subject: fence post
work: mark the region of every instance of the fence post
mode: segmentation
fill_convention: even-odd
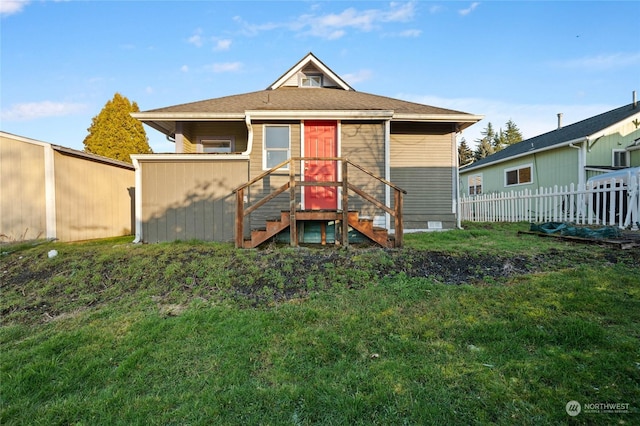
[[[289,174],[290,186],[289,190],[290,198],[289,202],[290,214],[290,222],[289,226],[290,232],[290,245],[295,247],[298,246],[297,226],[296,211],[296,193],[295,170],[295,161],[290,159],[289,166]]]

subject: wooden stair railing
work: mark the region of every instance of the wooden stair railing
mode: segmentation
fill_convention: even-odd
[[[288,227],[290,228],[290,245],[298,246],[297,225],[298,216],[304,216],[304,212],[296,211],[296,188],[307,186],[324,186],[342,188],[342,209],[340,214],[336,211],[335,219],[340,221],[342,229],[342,246],[349,246],[348,233],[349,227],[355,229],[372,240],[383,246],[388,246],[388,233],[386,229],[384,233],[379,229],[373,228],[372,224],[349,211],[349,190],[378,208],[384,211],[394,218],[395,237],[392,246],[401,247],[403,243],[403,222],[402,218],[403,204],[403,195],[408,193],[403,189],[365,169],[361,166],[347,159],[340,157],[292,157],[259,175],[234,190],[236,198],[235,243],[237,248],[245,247],[244,236],[244,223],[246,217],[268,202],[288,190],[290,195],[289,200],[288,219],[282,212],[280,218],[273,221],[268,221],[266,229],[253,232],[248,246],[255,247]],[[329,161],[342,162],[342,179],[338,181],[329,181],[321,182],[296,180],[296,163],[303,161]],[[349,164],[394,190],[394,209],[389,208],[382,202],[349,182]],[[288,164],[289,181],[245,209],[245,190],[251,186],[277,171],[281,171]]]

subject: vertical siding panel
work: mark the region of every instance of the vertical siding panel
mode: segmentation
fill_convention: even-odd
[[[6,235],[0,239],[12,241],[26,239],[46,238],[46,210],[45,187],[44,154],[44,146],[27,143],[0,136],[0,234]]]
[[[232,190],[248,180],[248,162],[244,160],[223,160],[219,158],[215,160],[203,156],[203,160],[193,160],[141,161],[143,196],[143,229],[148,233],[143,233],[143,241],[148,242],[169,241],[189,239],[196,239],[208,241],[232,241],[234,236],[235,206]],[[154,232],[154,224],[159,224],[158,231]]]

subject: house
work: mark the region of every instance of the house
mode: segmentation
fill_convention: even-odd
[[[476,115],[356,91],[310,52],[264,90],[156,109],[131,115],[175,141],[175,154],[132,155],[136,169],[137,211],[136,236],[138,241],[151,242],[191,239],[235,242],[239,246],[255,246],[282,232],[288,232],[291,242],[329,242],[354,231],[375,240],[373,228],[382,228],[387,232],[452,228],[456,225],[457,161],[456,135],[482,118]],[[379,232],[381,245],[387,236]]]
[[[129,235],[133,234],[134,216],[134,170],[131,164],[0,131],[0,242],[11,242],[44,238],[62,241],[75,241]]]
[[[507,192],[513,190],[544,188],[574,184],[583,186],[590,177],[617,169],[640,166],[640,108],[637,103],[634,92],[632,103],[567,126],[562,126],[560,113],[558,117],[558,129],[549,132],[515,144],[460,169],[460,186],[461,194],[470,195]]]

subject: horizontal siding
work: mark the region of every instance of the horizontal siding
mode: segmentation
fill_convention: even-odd
[[[245,122],[230,121],[228,122],[192,122],[184,123],[184,134],[188,136],[189,143],[192,145],[189,152],[197,152],[197,143],[199,137],[210,137],[214,136],[233,137],[235,140],[235,152],[243,152],[247,149],[248,131]]]
[[[341,134],[342,156],[361,166],[377,176],[384,178],[384,123],[373,123],[343,122],[341,126]],[[349,167],[349,182],[385,203],[385,185],[354,167]],[[349,202],[349,210],[359,210],[361,215],[371,217],[384,215],[384,211],[376,208],[370,203],[360,197],[350,193]]]
[[[403,208],[405,229],[427,229],[429,220],[442,222],[444,228],[452,228],[455,224],[455,216],[453,212],[453,187],[455,172],[455,151],[454,135],[451,131],[451,127],[447,125],[424,124],[410,127],[407,123],[400,123],[392,126],[390,154],[391,158],[391,181],[407,191],[404,200]]]
[[[55,160],[56,204],[56,220],[57,238],[61,241],[76,241],[127,235],[132,235],[134,226],[134,197],[135,179],[133,170],[90,161],[56,152],[54,156]]]
[[[44,157],[44,147],[7,138],[0,136],[0,241],[28,240],[46,237],[46,211]]]
[[[234,237],[235,221],[235,196],[233,190],[248,180],[248,164],[246,160],[217,160],[213,161],[174,160],[165,162],[141,162],[142,184],[142,203],[143,241],[154,242],[196,239],[207,241],[232,241]]]
[[[268,124],[279,125],[290,125],[290,145],[292,157],[298,157],[302,154],[300,150],[301,144],[301,126],[299,122],[279,122],[254,122],[253,127],[254,135],[253,148],[250,154],[250,180],[266,171],[263,168],[263,142],[264,126]],[[261,199],[275,190],[284,184],[289,181],[289,171],[281,171],[273,174],[251,186],[248,192],[249,205]],[[259,227],[264,227],[266,219],[280,217],[280,211],[289,209],[289,194],[285,193],[263,206],[251,215],[250,226],[254,228]],[[297,191],[296,200],[296,209],[300,208],[300,191]],[[296,163],[295,168],[298,179],[300,166]]]

